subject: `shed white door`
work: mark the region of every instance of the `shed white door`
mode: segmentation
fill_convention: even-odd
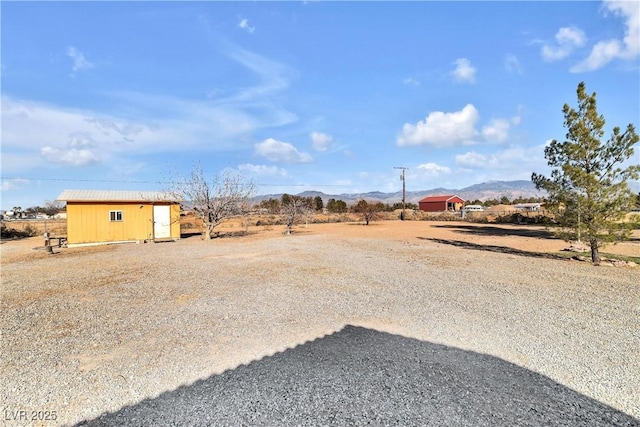
[[[166,238],[171,238],[170,221],[170,206],[166,205],[154,205],[153,208],[154,230],[154,239]]]

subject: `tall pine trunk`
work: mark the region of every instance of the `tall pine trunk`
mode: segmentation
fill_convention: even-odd
[[[590,239],[591,256],[593,264],[598,265],[600,264],[601,260],[599,253],[598,241],[595,239]]]

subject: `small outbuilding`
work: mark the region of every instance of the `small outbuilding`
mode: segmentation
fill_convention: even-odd
[[[67,226],[67,245],[73,246],[115,243],[178,240],[180,236],[180,201],[174,196],[168,193],[153,191],[119,191],[97,190],[63,190],[56,200],[66,202]]]
[[[427,212],[459,211],[464,207],[464,200],[456,195],[441,195],[437,196],[429,196],[424,198],[419,201],[419,210]]]
[[[529,212],[536,212],[540,211],[542,204],[540,203],[520,203],[522,204],[517,204],[513,205],[515,209],[522,210]]]

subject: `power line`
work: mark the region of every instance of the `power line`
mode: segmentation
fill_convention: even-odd
[[[38,181],[76,182],[116,183],[152,184],[170,184],[174,181],[153,181],[131,180],[102,180],[70,178],[36,178],[14,177],[0,177],[1,180],[15,180]],[[256,183],[255,186],[272,187],[350,187],[353,185],[341,184],[283,184],[261,183]]]
[[[36,178],[14,177],[0,177],[1,180],[16,180],[39,181],[56,181],[79,182],[92,182],[115,183],[156,183],[165,184],[171,182],[165,181],[148,181],[126,180],[105,180],[83,179],[76,179],[64,178]]]

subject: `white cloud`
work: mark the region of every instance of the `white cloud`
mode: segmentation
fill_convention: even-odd
[[[397,138],[396,142],[398,146],[430,145],[437,147],[444,147],[466,145],[472,145],[482,141],[493,143],[505,143],[509,138],[509,133],[512,127],[521,124],[522,106],[518,106],[518,113],[509,119],[497,118],[482,127],[482,131],[478,132],[475,127],[480,115],[472,104],[467,104],[461,111],[448,113],[442,112],[431,112],[424,121],[420,121],[415,125],[405,123],[402,132]]]
[[[89,69],[94,67],[95,65],[87,60],[84,55],[84,54],[74,47],[70,45],[67,49],[66,55],[73,60],[72,71],[74,72]]]
[[[626,59],[632,59],[640,54],[640,4],[636,1],[609,1],[605,2],[606,8],[614,14],[622,17],[625,21],[625,35],[623,41],[625,49],[622,56]]]
[[[455,162],[459,167],[475,170],[486,170],[491,173],[496,172],[494,176],[503,178],[508,175],[509,179],[528,179],[533,171],[546,170],[546,162],[544,158],[544,145],[540,146],[528,147],[512,146],[494,153],[484,154],[472,151],[455,156]]]
[[[422,164],[417,167],[418,171],[424,176],[431,177],[437,177],[442,175],[449,174],[452,172],[450,168],[446,166],[442,166],[435,163],[425,163],[427,164]]]
[[[407,85],[418,86],[420,85],[420,81],[416,79],[409,77],[404,79],[403,80],[403,84]]]
[[[249,163],[238,165],[238,170],[249,174],[253,176],[262,176],[260,177],[268,176],[272,176],[287,177],[287,172],[285,169],[274,166],[260,165],[256,165]]]
[[[297,116],[276,103],[277,96],[288,87],[291,71],[283,65],[247,51],[227,46],[231,50],[226,54],[256,76],[257,83],[215,100],[192,100],[160,95],[129,92],[112,92],[108,95],[116,105],[127,105],[126,109],[113,113],[71,108],[39,102],[11,98],[3,95],[1,111],[3,161],[13,155],[21,164],[3,165],[3,169],[25,167],[33,168],[42,167],[45,161],[65,162],[75,164],[97,158],[104,162],[117,159],[119,164],[131,155],[177,151],[181,150],[224,151],[249,148],[253,145],[250,136],[254,131],[289,124],[297,120]],[[90,150],[93,156],[80,152],[66,153],[71,150]]]
[[[119,159],[119,161],[112,168],[116,175],[121,176],[128,176],[133,175],[139,172],[145,171],[150,166],[145,162],[135,161],[131,161]]]
[[[457,165],[464,167],[475,168],[479,168],[490,167],[493,162],[495,158],[494,156],[486,156],[482,154],[475,152],[466,152],[468,153],[457,155],[455,157],[455,161]]]
[[[574,73],[591,71],[596,70],[604,66],[613,60],[618,59],[627,60],[636,58],[640,53],[640,2],[634,1],[606,1],[603,6],[605,13],[610,12],[614,15],[621,17],[624,21],[625,33],[623,40],[615,39],[604,40],[596,43],[593,47],[589,56],[569,69]]]
[[[223,93],[223,90],[218,88],[214,88],[206,91],[205,96],[208,98],[216,98]]]
[[[13,151],[22,153],[21,157],[26,159],[29,151],[39,157],[44,146],[66,149],[91,149],[96,156],[103,160],[111,153],[131,154],[195,149],[211,151],[242,149],[241,141],[245,141],[246,147],[250,146],[249,134],[257,129],[285,125],[297,120],[295,115],[273,103],[272,96],[287,86],[286,79],[280,77],[277,71],[271,72],[261,67],[260,75],[262,83],[231,96],[213,101],[193,101],[170,97],[127,92],[111,93],[118,103],[128,105],[127,116],[114,115],[87,110],[69,108],[38,102],[15,99],[3,95],[1,112],[3,157]],[[260,64],[277,69],[277,65],[253,57],[242,63],[251,69],[260,68]],[[45,151],[46,159],[58,161],[62,158],[70,160],[59,152]],[[136,117],[134,112],[144,112],[145,117]]]
[[[254,33],[255,29],[255,27],[251,27],[248,22],[248,19],[243,19],[245,18],[241,19],[238,25],[238,27],[243,29],[247,31],[247,32],[251,34]]]
[[[290,76],[295,73],[289,67],[252,52],[239,48],[235,47],[227,53],[231,58],[255,73],[260,80],[260,84],[243,90],[237,93],[231,100],[238,101],[253,100],[274,94],[288,88]]]
[[[312,145],[315,150],[321,152],[326,151],[329,147],[333,140],[332,136],[319,132],[313,132],[311,135]]]
[[[73,166],[83,166],[97,163],[101,160],[97,155],[90,150],[84,149],[77,149],[73,148],[65,149],[61,149],[49,146],[44,146],[40,151],[42,156],[49,162]]]
[[[68,144],[70,148],[82,149],[83,148],[91,148],[95,147],[95,143],[91,135],[87,132],[74,132],[69,135],[70,140],[69,140]]]
[[[187,123],[178,124],[179,119],[154,122],[150,119],[148,123],[134,121],[85,110],[68,109],[42,103],[18,100],[3,96],[1,116],[3,125],[3,149],[39,150],[46,144],[57,146],[65,145],[69,148],[95,148],[103,152],[149,150],[156,151],[177,150],[176,141],[180,141],[183,145],[192,145],[194,137],[189,135],[199,127],[195,119]]]
[[[576,73],[581,72],[592,71],[600,68],[621,55],[622,47],[618,40],[599,41],[594,47],[589,57],[570,68],[570,72]]]
[[[397,146],[431,145],[441,147],[473,144],[475,139],[478,135],[475,125],[478,120],[479,116],[478,112],[473,105],[467,104],[461,111],[448,113],[438,111],[430,113],[424,121],[420,121],[416,124],[405,123],[402,132],[397,138]]]
[[[524,109],[522,105],[519,105],[517,109],[517,114],[510,119],[511,124],[515,125],[519,125],[522,121],[522,115],[523,109]]]
[[[26,179],[16,178],[14,179],[3,179],[0,186],[0,190],[2,191],[17,190],[22,188],[26,185],[29,184],[30,181]]]
[[[483,127],[482,132],[483,135],[487,141],[500,143],[504,142],[508,139],[510,124],[507,120],[503,119],[495,119],[490,122],[490,124]]]
[[[144,153],[177,151],[189,148],[214,151],[236,149],[238,137],[257,125],[240,117],[203,106],[191,106],[191,112],[186,105],[165,100],[161,104],[176,115],[171,119],[149,119],[142,121],[135,121],[84,110],[67,109],[42,103],[16,100],[3,96],[1,109],[3,169],[38,169],[45,162],[76,166],[117,158],[120,165],[127,156]],[[10,155],[16,160],[5,164]]]
[[[545,61],[551,62],[563,59],[569,56],[575,49],[584,45],[586,41],[586,36],[583,31],[576,27],[561,27],[555,35],[555,45],[546,44],[542,46],[541,53],[542,56]]]
[[[517,74],[521,74],[523,73],[523,69],[521,64],[519,60],[515,55],[511,54],[510,54],[505,57],[505,67],[508,72],[516,72]]]
[[[256,154],[275,162],[292,163],[305,163],[312,162],[313,158],[310,154],[298,151],[292,144],[276,140],[272,138],[269,138],[264,141],[255,145],[255,150]]]
[[[453,62],[456,66],[455,70],[451,72],[451,74],[456,82],[461,83],[475,83],[476,68],[472,66],[469,60],[465,58],[460,58]]]

